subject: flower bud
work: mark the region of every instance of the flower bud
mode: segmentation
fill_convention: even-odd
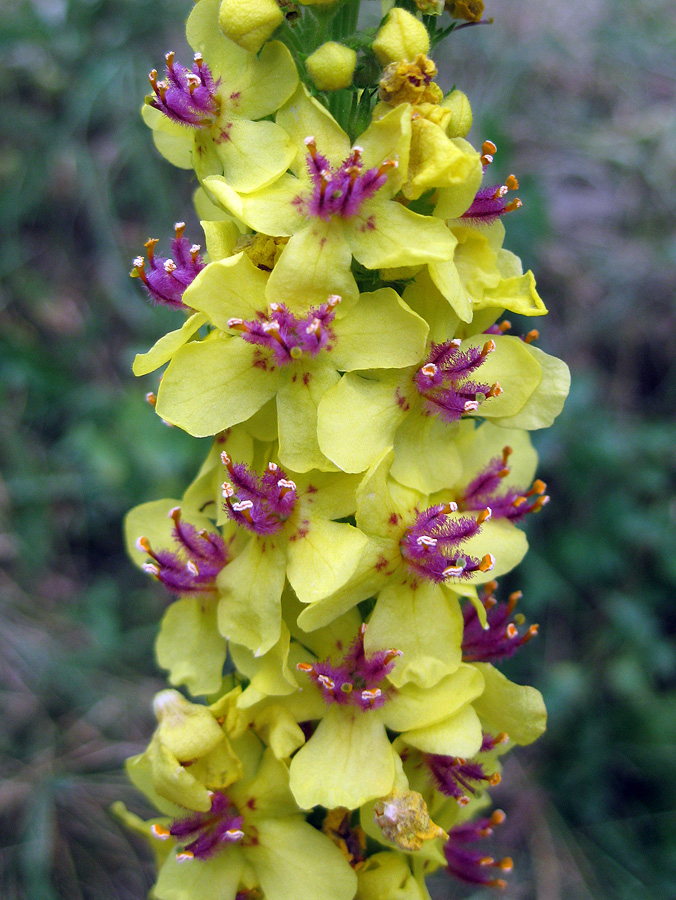
[[[256,54],[265,42],[283,21],[284,17],[277,3],[272,0],[222,0],[219,13],[219,25],[224,34],[231,40],[246,50]]]
[[[468,98],[462,91],[454,90],[443,100],[443,105],[451,114],[445,128],[449,137],[465,137],[471,129],[473,119],[471,107]]]
[[[372,45],[374,51],[381,65],[386,66],[390,63],[405,60],[413,61],[419,54],[427,54],[430,49],[430,42],[427,30],[423,23],[410,13],[401,8],[397,7],[390,11],[384,25],[380,29]]]
[[[333,41],[329,41],[321,46],[310,55],[306,61],[308,71],[317,89],[330,91],[346,88],[350,85],[356,64],[356,51],[352,49]]]

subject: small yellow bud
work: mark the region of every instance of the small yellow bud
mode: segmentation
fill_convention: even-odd
[[[450,120],[446,125],[445,129],[449,137],[465,137],[471,129],[473,119],[471,107],[468,98],[462,91],[454,90],[443,101],[443,106],[451,113]]]
[[[156,734],[160,742],[181,762],[194,760],[204,756],[223,740],[223,732],[207,708],[199,704],[192,704],[177,691],[167,688],[156,695],[153,702],[153,707],[158,723]]]
[[[275,0],[222,0],[219,13],[219,24],[222,31],[228,38],[249,52],[257,53],[265,42],[282,22],[284,18],[283,14]]]
[[[330,41],[322,45],[309,56],[306,61],[307,69],[316,87],[320,90],[330,91],[346,88],[351,84],[357,57],[356,51],[334,41]]]
[[[390,11],[384,24],[379,31],[372,45],[374,51],[381,65],[386,66],[390,63],[404,60],[413,61],[420,54],[427,54],[430,49],[430,42],[428,33],[423,23],[410,13],[396,6]]]

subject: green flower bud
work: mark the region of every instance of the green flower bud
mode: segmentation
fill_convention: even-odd
[[[283,21],[284,17],[278,5],[272,0],[222,0],[219,13],[219,25],[224,34],[234,42],[243,48],[253,53],[257,53],[272,34]]]
[[[384,24],[379,31],[373,43],[372,48],[381,64],[385,67],[390,63],[402,60],[413,61],[420,54],[427,55],[430,49],[430,42],[428,33],[423,23],[410,13],[397,7],[390,11]]]
[[[356,51],[333,41],[324,44],[308,57],[306,64],[309,73],[316,87],[320,90],[333,91],[348,87],[351,83],[356,63]]]

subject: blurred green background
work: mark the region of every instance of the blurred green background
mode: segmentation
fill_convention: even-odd
[[[504,671],[543,690],[550,712],[549,732],[537,745],[510,758],[495,801],[509,813],[496,852],[516,857],[507,897],[525,900],[671,900],[676,897],[676,505],[675,395],[676,173],[676,20],[671,0],[486,0],[495,25],[461,30],[444,44],[442,85],[464,89],[475,108],[474,144],[490,137],[498,146],[494,180],[517,173],[525,207],[507,220],[508,244],[534,270],[551,315],[539,322],[542,347],[568,360],[575,381],[567,409],[550,431],[536,437],[553,502],[529,526],[532,552],[502,588],[523,590],[522,610],[542,631]],[[3,0],[0,10],[0,460],[0,897],[7,900],[141,900],[153,881],[146,857],[109,816],[106,808],[117,798],[144,809],[120,773],[123,759],[143,747],[151,731],[150,698],[165,683],[153,660],[152,644],[165,599],[124,558],[119,525],[126,509],[143,500],[179,494],[205,451],[203,444],[161,424],[143,399],[153,380],[135,381],[130,360],[176,321],[170,313],[150,307],[128,275],[130,261],[150,234],[168,244],[176,218],[189,221],[188,235],[199,236],[190,208],[193,183],[159,159],[138,114],[148,72],[168,49],[185,50],[182,27],[189,0]],[[439,879],[433,888],[439,900],[493,896]]]

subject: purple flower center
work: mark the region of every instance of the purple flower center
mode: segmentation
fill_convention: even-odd
[[[357,707],[365,711],[381,707],[387,700],[387,689],[382,689],[381,684],[392,669],[401,651],[394,649],[378,651],[366,658],[364,648],[364,637],[367,625],[363,624],[360,628],[360,632],[341,661],[335,665],[329,658],[313,664],[297,663],[297,669],[305,673],[320,689],[326,703]]]
[[[174,61],[174,51],[166,54],[166,79],[157,81],[157,70],[152,70],[149,74],[149,80],[155,95],[147,98],[146,102],[166,115],[175,122],[195,128],[205,128],[210,126],[220,111],[220,99],[217,94],[219,82],[215,81],[211,72],[200,53],[195,53],[193,67],[189,69]]]
[[[484,787],[498,785],[501,779],[499,773],[486,774],[483,763],[477,759],[469,761],[460,757],[426,754],[423,759],[429,769],[437,789],[446,796],[455,798],[459,806],[468,806],[471,797],[479,794]],[[507,734],[502,733],[493,738],[489,733],[484,733],[479,755],[491,751],[495,746],[508,740]]]
[[[503,823],[506,817],[502,810],[495,810],[490,818],[483,818],[453,827],[449,832],[449,839],[443,847],[447,862],[447,870],[456,877],[468,883],[501,888],[507,887],[504,879],[495,877],[496,871],[510,872],[514,866],[510,857],[498,861],[466,846],[492,835],[494,827]]]
[[[400,542],[401,554],[412,573],[438,583],[452,577],[459,578],[466,577],[478,570],[486,573],[494,566],[495,560],[491,554],[486,554],[481,560],[459,553],[461,544],[478,534],[482,524],[490,518],[490,510],[485,510],[477,517],[450,518],[458,506],[453,502],[432,506],[418,514],[414,523],[404,534]]]
[[[508,212],[514,211],[522,206],[522,202],[517,198],[511,200],[507,199],[509,191],[517,190],[519,186],[518,179],[511,173],[503,184],[487,186],[479,190],[470,206],[460,218],[472,225],[484,224],[489,225]],[[483,143],[481,159],[484,173],[493,160],[497,148],[490,140]]]
[[[222,484],[222,492],[225,502],[225,510],[229,517],[252,532],[262,535],[268,535],[277,532],[284,524],[293,510],[297,499],[297,491],[295,483],[286,477],[286,473],[275,463],[270,462],[261,477],[242,463],[234,463],[224,450],[220,456],[230,475],[230,481]]]
[[[458,508],[464,511],[490,508],[493,517],[518,521],[524,518],[526,514],[539,512],[549,501],[549,496],[545,494],[546,485],[541,479],[536,479],[528,491],[510,488],[499,494],[503,479],[511,472],[507,462],[512,452],[511,447],[505,446],[500,457],[493,458],[468,485],[458,502]]]
[[[155,823],[152,827],[153,834],[160,839],[166,839],[171,836],[182,842],[189,838],[193,838],[177,854],[178,861],[183,862],[194,858],[203,859],[210,857],[227,845],[241,842],[245,835],[241,829],[243,818],[224,792],[216,791],[211,795],[211,809],[207,812],[197,812],[187,818],[176,820],[168,829]]]
[[[436,416],[449,423],[457,421],[466,413],[475,412],[482,402],[501,393],[502,389],[497,382],[491,386],[469,380],[469,376],[479,368],[489,354],[497,348],[492,338],[481,347],[471,347],[464,351],[459,350],[461,341],[456,339],[440,344],[433,344],[431,351],[425,363],[415,374],[413,380],[416,388],[424,400],[424,407],[427,414]]]
[[[335,336],[330,326],[335,316],[335,310],[341,298],[337,295],[331,295],[326,303],[312,309],[302,318],[296,318],[284,304],[271,303],[267,314],[258,312],[258,318],[249,322],[236,317],[228,320],[228,326],[240,332],[245,341],[268,348],[272,353],[278,365],[286,365],[305,355],[314,357],[323,349],[331,349],[329,343]]]
[[[364,202],[373,196],[387,181],[387,173],[398,165],[396,161],[386,160],[377,168],[372,168],[364,171],[362,159],[363,148],[354,147],[350,154],[337,169],[332,168],[327,158],[318,152],[315,137],[307,137],[304,142],[308,149],[307,166],[313,185],[312,197],[306,199],[298,198],[298,203],[303,206],[306,214],[318,217],[327,221],[334,216],[349,218],[359,213]]]
[[[480,600],[486,610],[488,629],[483,628],[473,605],[468,603],[463,607],[464,628],[462,644],[462,654],[464,662],[497,662],[511,657],[524,644],[533,638],[538,632],[538,624],[531,625],[525,632],[520,633],[517,626],[523,625],[524,619],[520,614],[514,615],[514,610],[518,601],[522,595],[519,591],[510,594],[507,602],[498,603],[492,595],[497,588],[497,582],[489,582],[484,587]]]
[[[143,256],[136,256],[130,275],[141,279],[149,295],[156,303],[174,308],[187,309],[182,302],[183,293],[205,266],[199,252],[201,248],[196,244],[191,244],[184,236],[185,223],[179,221],[175,226],[175,236],[171,245],[173,257],[169,258],[155,256],[154,251],[159,239],[151,239],[146,242],[149,270],[145,268],[146,262]]]
[[[154,551],[146,537],[139,537],[136,543],[138,549],[148,554],[153,561],[143,564],[143,569],[163,584],[170,592],[183,596],[196,596],[212,593],[216,590],[215,583],[216,577],[228,561],[228,555],[224,541],[218,533],[196,528],[182,519],[180,507],[176,507],[169,511],[169,516],[173,521],[173,539],[178,548],[177,552],[166,550]]]

